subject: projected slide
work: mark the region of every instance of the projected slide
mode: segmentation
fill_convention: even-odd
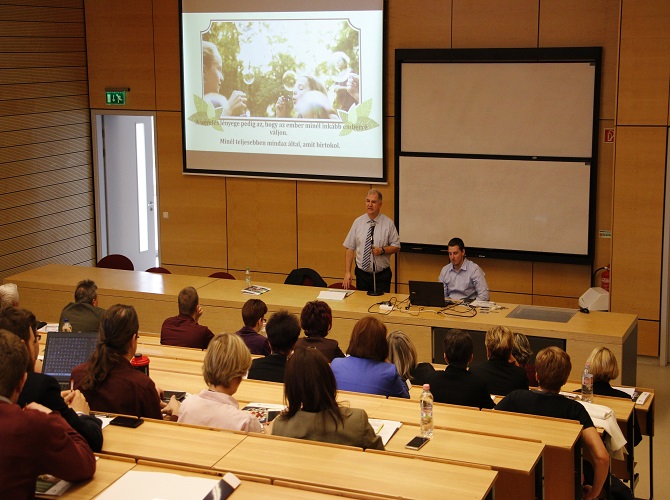
[[[248,2],[197,0],[182,0],[182,33],[183,129],[185,160],[184,171],[190,173],[371,181],[384,179],[383,160],[383,106],[382,101],[383,23],[382,0],[338,1],[325,10],[329,2],[304,2],[293,0],[278,2],[263,1],[253,2],[253,12]]]

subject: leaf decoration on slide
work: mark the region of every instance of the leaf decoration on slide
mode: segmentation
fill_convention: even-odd
[[[224,130],[219,120],[223,111],[222,108],[216,108],[210,103],[206,101],[199,96],[195,94],[193,96],[196,109],[196,113],[193,114],[187,119],[199,125],[210,126],[218,131],[223,132]]]
[[[379,124],[368,116],[372,109],[372,99],[369,99],[356,106],[352,106],[348,111],[338,110],[338,114],[343,123],[343,127],[339,135],[344,136],[351,134],[353,132],[362,132],[379,127]]]

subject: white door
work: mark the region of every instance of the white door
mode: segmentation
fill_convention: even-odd
[[[130,258],[136,270],[141,271],[159,265],[158,251],[154,140],[154,116],[133,116],[114,114],[96,116],[97,134],[96,132],[98,165],[97,172],[98,198],[97,202],[99,238],[98,244],[99,258],[111,254],[122,254]]]

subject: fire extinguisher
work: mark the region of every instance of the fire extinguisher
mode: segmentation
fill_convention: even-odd
[[[593,274],[593,279],[599,271],[603,271],[601,275],[600,282],[601,288],[608,292],[610,291],[610,270],[609,266],[604,266],[595,270]]]

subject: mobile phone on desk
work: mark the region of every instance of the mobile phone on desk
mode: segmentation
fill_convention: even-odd
[[[420,436],[416,436],[409,442],[405,445],[405,448],[414,450],[418,450],[422,448],[430,439],[430,438]]]
[[[132,428],[136,428],[143,424],[144,421],[140,418],[134,417],[130,417],[118,416],[110,421],[110,425],[120,426],[125,427]]]

